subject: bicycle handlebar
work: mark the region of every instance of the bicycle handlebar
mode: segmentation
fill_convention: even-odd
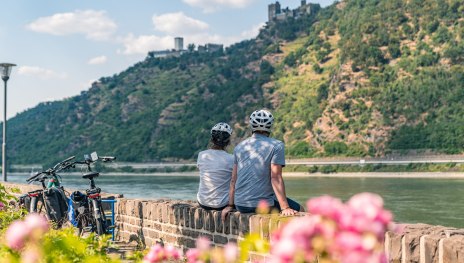
[[[116,160],[116,157],[110,156],[103,156],[98,158],[100,159],[104,162],[110,162]]]
[[[72,167],[73,164],[68,162],[70,161],[76,158],[74,157],[76,156],[72,156],[60,162],[53,166],[53,168],[50,168],[45,171],[42,171],[32,176],[27,179],[26,180],[27,183],[30,183],[35,181],[39,181],[39,178],[43,179],[44,176],[40,176],[43,175],[49,175],[54,176],[56,173],[69,168]]]
[[[44,174],[44,172],[40,172],[36,174],[37,175],[32,176],[27,179],[26,180],[27,183],[30,183],[37,180],[38,179],[40,175]]]

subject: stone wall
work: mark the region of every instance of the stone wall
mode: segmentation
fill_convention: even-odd
[[[150,246],[157,242],[169,244],[185,249],[195,247],[195,240],[200,236],[206,236],[216,245],[221,246],[229,242],[236,242],[242,239],[247,232],[257,233],[263,238],[270,241],[270,233],[292,218],[278,216],[232,213],[227,218],[225,222],[221,221],[220,212],[211,212],[200,208],[196,203],[187,201],[157,200],[150,201],[129,199],[118,199],[116,214],[117,228],[116,238],[121,241],[139,242],[141,246]],[[386,232],[385,248],[389,262],[400,263],[412,262],[423,263],[453,263],[464,262],[464,230],[454,228],[421,224],[398,224],[399,229],[403,229],[401,234]],[[253,254],[251,260],[265,258],[265,255]]]
[[[154,200],[140,200],[119,198],[116,207],[116,220],[117,224],[116,237],[119,241],[128,242],[137,242],[142,246],[150,246],[157,242],[174,245],[181,248],[186,249],[194,247],[196,239],[200,236],[206,236],[216,245],[221,246],[229,242],[236,242],[242,239],[247,232],[257,233],[266,240],[270,240],[270,233],[290,219],[289,217],[250,214],[230,213],[225,222],[221,221],[220,212],[213,212],[202,209],[193,201],[176,201],[164,199]],[[385,236],[385,248],[388,258],[388,262],[401,263],[409,262],[426,263],[451,263],[464,262],[464,229],[422,224],[398,224],[399,228],[403,229],[402,234],[388,232]],[[3,183],[8,188],[17,187],[22,193],[36,189],[37,186]],[[251,260],[262,259],[265,255],[253,254]]]

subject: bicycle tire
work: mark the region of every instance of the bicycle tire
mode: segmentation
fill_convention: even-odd
[[[101,236],[102,235],[106,234],[105,228],[101,217],[96,219],[96,233]]]
[[[29,213],[36,213],[37,211],[38,202],[38,198],[36,197],[32,197],[31,200],[30,206],[28,210]]]

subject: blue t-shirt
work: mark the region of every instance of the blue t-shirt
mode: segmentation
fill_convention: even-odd
[[[284,144],[280,141],[260,134],[255,134],[238,145],[234,148],[234,162],[237,166],[237,179],[235,189],[235,204],[239,206],[250,207],[257,207],[260,200],[266,200],[270,205],[274,204],[275,196],[271,182],[271,164],[275,164],[285,166]]]

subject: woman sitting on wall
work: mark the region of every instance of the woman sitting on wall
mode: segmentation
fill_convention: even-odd
[[[223,210],[228,204],[230,183],[233,165],[233,155],[227,153],[225,149],[230,143],[230,137],[232,133],[231,127],[226,123],[217,123],[211,130],[211,136],[209,149],[201,152],[198,155],[197,163],[200,173],[200,181],[197,199],[202,208],[208,210]]]

